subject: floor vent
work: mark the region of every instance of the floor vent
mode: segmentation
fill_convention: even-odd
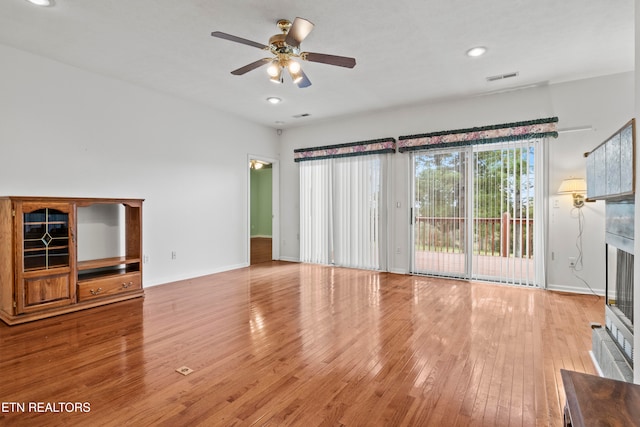
[[[177,372],[185,376],[188,375],[194,371],[190,368],[186,366],[182,366],[182,367],[176,369],[176,373]]]
[[[509,78],[517,77],[519,74],[519,72],[513,72],[509,73],[487,77],[486,80],[489,82],[501,80]]]

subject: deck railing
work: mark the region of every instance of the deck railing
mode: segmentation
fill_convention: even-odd
[[[474,218],[473,247],[474,254],[505,257],[512,256],[527,258],[533,258],[533,219],[523,218],[513,218],[506,212],[500,218]],[[417,250],[428,251],[458,253],[464,251],[466,227],[465,229],[465,217],[416,217],[415,242]]]

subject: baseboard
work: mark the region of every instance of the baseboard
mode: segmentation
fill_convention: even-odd
[[[594,293],[599,296],[605,296],[605,291],[602,289],[594,289],[593,291],[587,287],[577,287],[562,285],[548,284],[546,289],[548,290],[564,292],[570,293],[585,294],[589,294],[593,295]]]
[[[279,259],[280,261],[284,261],[291,262],[299,263],[301,261],[297,258],[291,257],[282,257],[282,255]]]

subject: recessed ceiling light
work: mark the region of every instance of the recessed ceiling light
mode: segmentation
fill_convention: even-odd
[[[46,7],[53,6],[54,4],[54,0],[26,0],[34,5]]]
[[[277,104],[281,102],[282,100],[280,98],[276,97],[268,97],[266,100],[272,104]]]
[[[487,48],[482,46],[478,46],[470,49],[466,52],[466,55],[470,57],[477,57],[481,56],[486,53],[487,49]]]

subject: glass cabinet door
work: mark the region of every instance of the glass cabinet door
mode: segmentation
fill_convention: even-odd
[[[44,270],[69,266],[70,256],[70,239],[69,214],[55,209],[44,208],[23,214],[23,239],[24,271]]]
[[[15,314],[25,314],[51,308],[66,306],[74,303],[76,298],[74,275],[75,261],[75,208],[73,204],[55,201],[27,200],[29,201],[17,201],[14,206],[16,222],[16,240],[19,244],[16,260],[18,264],[15,294]]]

